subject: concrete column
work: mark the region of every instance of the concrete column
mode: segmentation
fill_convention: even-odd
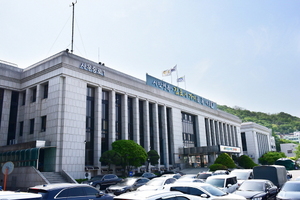
[[[128,95],[126,94],[124,94],[122,100],[122,139],[127,140],[128,140]]]
[[[116,95],[114,90],[112,90],[109,94],[109,144],[113,143],[116,139],[116,130],[115,132],[116,126],[115,128],[116,122],[116,115],[115,110],[116,112],[115,105],[115,95]],[[111,150],[111,145],[109,145],[109,149]]]
[[[169,152],[168,145],[172,145],[173,144],[168,144],[167,126],[167,119],[166,106],[163,106],[161,114],[162,114],[162,127],[163,143],[163,147],[160,148],[163,148],[164,155],[164,159],[165,167],[168,168],[169,168]]]
[[[154,123],[153,123],[154,125],[153,130],[154,134],[153,132],[154,139],[153,137],[154,142],[154,146],[152,147],[150,147],[158,152],[159,152],[159,126],[158,109],[158,105],[156,102],[153,106],[153,116],[154,120],[153,118]]]
[[[6,146],[7,144],[8,133],[9,119],[10,109],[11,103],[11,99],[12,91],[8,90],[4,90],[2,113],[0,113],[1,114],[2,114],[1,118],[0,135],[1,135],[0,140],[0,146]]]
[[[149,131],[150,133],[149,122],[149,102],[147,99],[144,103],[143,116],[144,114],[144,148],[146,151],[147,153],[150,149],[149,150],[150,145],[150,138]]]
[[[133,98],[133,125],[134,141],[139,144],[140,144],[140,140],[139,133],[140,132],[139,125],[139,100],[136,96],[136,98]]]
[[[99,87],[95,89],[95,120],[94,143],[94,166],[102,167],[99,161],[99,160],[101,156],[101,152],[102,136],[102,89],[103,88]]]

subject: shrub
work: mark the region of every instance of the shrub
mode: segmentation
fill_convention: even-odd
[[[213,164],[209,166],[210,171],[223,170],[227,170],[228,169],[225,165],[219,164]]]
[[[253,161],[250,157],[246,155],[243,155],[238,158],[238,162],[239,166],[240,166],[246,169],[251,169],[255,166],[257,166],[257,164],[253,162]]]
[[[235,168],[236,166],[232,158],[226,153],[221,153],[217,158],[214,163],[215,164],[220,164],[226,166],[228,168]]]

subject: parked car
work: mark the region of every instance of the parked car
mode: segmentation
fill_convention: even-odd
[[[253,170],[251,169],[235,169],[231,171],[230,174],[231,175],[235,175],[237,178],[237,182],[238,180],[239,185],[245,180],[253,179]]]
[[[84,199],[95,200],[112,200],[113,196],[102,192],[93,187],[88,185],[69,183],[57,183],[59,184],[54,184],[38,185],[33,187],[29,187],[28,192],[32,193],[41,194],[42,196],[42,200],[54,200],[52,199],[61,200],[80,200]]]
[[[245,200],[246,198],[235,194],[231,194],[224,192],[221,190],[207,183],[199,183],[201,182],[195,183],[194,182],[188,183],[184,183],[176,182],[173,184],[167,185],[165,189],[163,190],[173,191],[177,191],[181,192],[185,194],[188,194],[200,197],[201,199],[210,200]]]
[[[40,194],[36,194],[25,192],[6,191],[0,191],[0,199],[3,200],[18,200],[23,199],[38,200],[42,200],[42,195]]]
[[[227,170],[217,170],[215,171],[214,171],[212,175],[228,175],[229,173],[229,171]]]
[[[184,175],[182,176],[178,179],[177,179],[176,183],[179,182],[201,182],[203,183],[204,181],[200,179],[198,179],[196,178],[196,174],[187,174],[189,175]]]
[[[286,169],[284,166],[278,165],[263,165],[261,166],[255,166],[253,169],[254,180],[255,179],[265,179],[269,180],[273,183],[280,189],[287,180],[287,174]]]
[[[156,191],[136,191],[128,193],[125,193],[118,196],[114,197],[114,200],[158,200],[202,200],[202,198],[196,196],[184,194],[180,192],[176,192],[174,191],[170,192],[163,190],[158,190]]]
[[[115,195],[119,195],[123,193],[130,192],[135,190],[139,187],[145,184],[149,181],[151,181],[147,178],[139,177],[133,177],[129,178],[123,179],[125,180],[121,182],[116,184],[117,185],[112,185],[106,188],[106,192],[108,193],[112,193]]]
[[[230,175],[218,175],[214,176],[211,176],[206,179],[206,183],[208,183],[216,187],[217,187],[225,192],[232,193],[237,189],[239,185],[238,184],[236,176]]]
[[[200,179],[204,181],[205,182],[208,177],[212,176],[213,172],[199,172],[196,177],[198,179]]]
[[[154,190],[160,190],[164,189],[166,185],[170,184],[175,182],[177,180],[174,178],[163,177],[160,177],[152,179],[144,185],[138,188],[137,187],[137,191]]]
[[[236,194],[243,196],[248,199],[252,199],[254,200],[258,199],[261,200],[265,200],[276,199],[276,196],[278,192],[278,190],[277,186],[272,183],[271,181],[263,179],[254,179],[250,180],[245,180],[238,189],[235,193]]]
[[[82,182],[82,184],[87,184],[92,186],[99,190],[104,190],[111,185],[114,185],[122,181],[123,179],[113,174],[104,174],[102,175],[97,175],[91,178],[90,180]]]
[[[177,173],[178,174],[165,174],[160,177],[171,177],[177,179],[178,179],[182,176],[181,175]]]
[[[276,199],[279,200],[291,200],[291,199],[295,200],[299,200],[300,198],[300,181],[287,181],[282,187],[279,193],[277,194]]]
[[[138,173],[134,174],[134,177],[142,177],[150,179],[152,179],[156,177],[157,177],[157,175],[153,173],[148,172],[144,172],[142,173]]]

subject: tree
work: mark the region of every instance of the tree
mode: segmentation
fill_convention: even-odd
[[[273,165],[277,159],[278,160],[280,158],[284,158],[287,156],[282,152],[268,152],[264,154],[257,160],[259,160],[259,164],[260,163],[263,165]]]
[[[257,164],[253,162],[253,161],[250,157],[245,155],[241,155],[237,160],[239,165],[240,166],[246,169],[251,169],[255,166],[257,166]]]
[[[298,145],[295,150],[294,152],[296,155],[295,161],[296,159],[297,161],[300,157],[300,145]]]
[[[105,163],[108,164],[108,170],[110,171],[111,164],[119,165],[120,164],[122,159],[121,155],[117,152],[113,150],[108,150],[110,151],[105,151],[101,156],[99,160],[101,163]]]
[[[147,152],[148,157],[147,160],[147,171],[149,171],[149,164],[154,165],[158,164],[160,162],[158,162],[160,158],[160,157],[157,151],[155,150],[149,150],[151,151]]]
[[[232,158],[226,153],[221,153],[217,158],[214,163],[215,164],[220,164],[226,166],[228,168],[235,168],[236,166]]]
[[[113,150],[119,153],[122,159],[120,161],[120,165],[123,167],[124,171],[125,174],[122,175],[128,174],[127,172],[133,167],[138,167],[145,163],[146,160],[148,156],[144,148],[132,140],[118,140],[112,143],[112,150]]]

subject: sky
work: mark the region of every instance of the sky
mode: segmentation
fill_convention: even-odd
[[[75,3],[74,38],[74,54],[81,56],[95,62],[104,62],[106,66],[146,81],[146,73],[159,79],[163,80],[221,105],[232,107],[238,107],[252,111],[273,114],[283,112],[300,117],[300,14],[300,1],[296,0],[167,0],[79,0],[12,0],[0,0],[0,60],[16,64],[21,68],[25,68],[57,53],[66,49],[71,49],[72,31],[72,3]],[[163,77],[162,72],[177,65],[177,70],[170,76]],[[177,78],[185,76],[185,82],[178,83]]]

